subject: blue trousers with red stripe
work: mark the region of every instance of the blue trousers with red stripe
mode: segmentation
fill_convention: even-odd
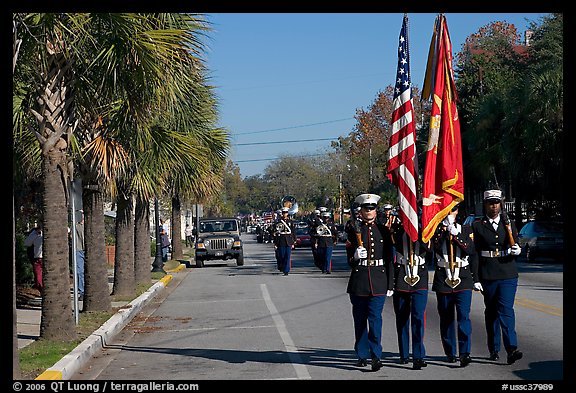
[[[408,359],[409,355],[410,343],[410,330],[412,334],[412,351],[413,359],[423,359],[426,355],[424,343],[425,325],[425,316],[428,294],[428,290],[424,289],[411,292],[395,291],[393,295],[393,302],[396,319],[396,325],[400,358]]]
[[[276,254],[278,269],[286,273],[290,272],[291,258],[291,250],[292,250],[291,246],[278,246],[276,250]]]

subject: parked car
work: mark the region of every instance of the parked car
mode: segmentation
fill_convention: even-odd
[[[243,245],[240,236],[240,226],[238,220],[232,217],[224,218],[201,218],[198,230],[194,229],[196,237],[195,250],[195,259],[197,267],[204,267],[205,261],[235,259],[237,266],[244,266]]]
[[[295,248],[298,247],[310,247],[311,245],[311,237],[309,233],[308,228],[301,227],[297,227],[296,230],[296,235]]]
[[[562,256],[563,250],[563,222],[558,221],[538,220],[532,220],[523,225],[519,232],[519,239],[518,243],[522,248],[522,252],[530,262],[539,257],[559,259]]]

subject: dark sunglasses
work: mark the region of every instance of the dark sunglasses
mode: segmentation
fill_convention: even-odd
[[[375,210],[376,208],[376,206],[368,205],[366,206],[362,206],[362,209],[369,211]]]

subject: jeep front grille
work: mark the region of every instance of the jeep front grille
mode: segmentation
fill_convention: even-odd
[[[225,239],[211,239],[210,242],[210,248],[213,250],[222,250],[227,249],[227,240]]]

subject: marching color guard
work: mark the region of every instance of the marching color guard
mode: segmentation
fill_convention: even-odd
[[[472,324],[470,318],[472,295],[472,289],[482,291],[478,276],[478,262],[473,243],[471,226],[464,227],[455,221],[458,213],[458,206],[457,204],[439,226],[432,240],[434,244],[435,270],[432,289],[436,294],[438,311],[440,319],[440,333],[443,349],[449,363],[456,363],[459,359],[461,367],[466,367],[470,362]]]
[[[428,246],[420,240],[412,242],[398,219],[392,226],[394,248],[395,252],[394,275],[394,288],[393,303],[396,319],[396,326],[400,358],[400,363],[406,365],[409,361],[410,339],[410,331],[412,335],[412,345],[413,369],[418,370],[428,365],[425,360],[426,352],[424,342],[426,311],[428,292],[428,269],[426,263],[426,256],[429,251]]]
[[[367,361],[371,358],[371,370],[376,371],[382,367],[381,359],[382,353],[382,313],[386,297],[393,295],[393,276],[391,236],[387,227],[381,223],[376,222],[376,207],[380,197],[374,194],[361,194],[354,200],[360,207],[360,223],[352,218],[351,223],[354,228],[347,233],[350,245],[347,249],[348,262],[351,268],[347,289],[351,303],[355,334],[354,348],[358,358],[357,365],[363,367],[367,365]]]
[[[518,342],[515,327],[515,313],[513,308],[518,284],[518,270],[515,258],[521,253],[521,249],[517,243],[518,235],[515,225],[502,210],[502,190],[492,189],[484,192],[484,217],[472,223],[475,247],[479,258],[479,274],[485,306],[485,321],[487,336],[487,344],[491,360],[495,361],[499,359],[499,353],[502,341],[507,354],[507,363],[512,364],[523,357],[523,353],[518,350]]]

